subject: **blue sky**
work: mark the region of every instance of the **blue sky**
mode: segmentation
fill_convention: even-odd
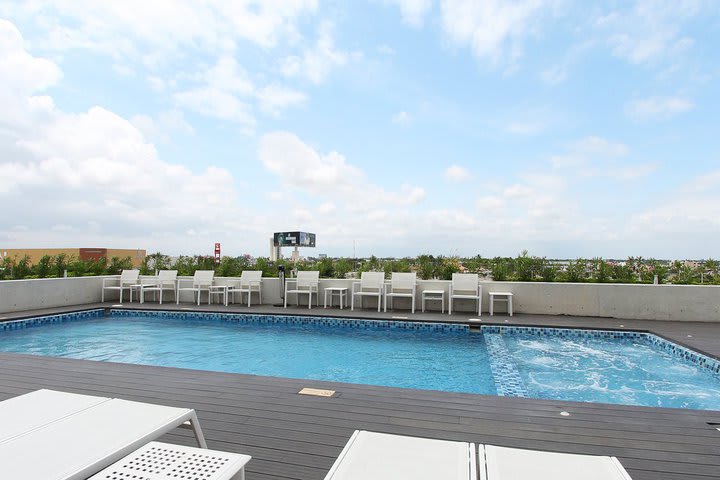
[[[360,255],[400,256],[422,254],[515,255],[524,249],[548,258],[578,256],[684,258],[720,257],[720,52],[720,11],[715,0],[652,0],[583,2],[566,0],[379,0],[364,2],[324,2],[319,0],[94,2],[36,0],[22,3],[0,1],[0,166],[4,180],[0,185],[0,247],[108,246],[181,254],[211,253],[214,241],[222,242],[225,254],[267,255],[272,231],[305,230],[317,233],[317,252],[340,256]]]

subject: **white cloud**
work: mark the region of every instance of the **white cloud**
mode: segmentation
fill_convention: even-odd
[[[591,136],[572,143],[568,145],[568,153],[561,155],[555,155],[551,157],[551,161],[554,167],[571,167],[586,166],[594,160],[599,158],[612,159],[626,156],[629,152],[627,145],[620,143],[613,143],[601,137]]]
[[[472,178],[471,173],[465,168],[461,166],[456,165],[452,165],[446,169],[444,175],[447,180],[451,182],[458,183],[466,181]]]
[[[386,0],[390,3],[396,4],[400,9],[401,15],[404,22],[414,27],[420,27],[423,25],[425,17],[432,7],[433,1],[431,0]]]
[[[633,100],[626,105],[625,111],[628,116],[638,121],[655,120],[665,120],[677,115],[683,113],[693,110],[695,106],[694,102],[684,97],[666,97],[656,96],[643,99]]]
[[[285,185],[322,198],[332,198],[334,203],[340,198],[353,208],[363,211],[371,210],[379,205],[408,206],[421,202],[425,197],[425,190],[421,187],[404,184],[395,192],[386,190],[369,182],[364,172],[358,167],[348,163],[343,155],[335,151],[323,155],[290,132],[273,132],[262,136],[259,143],[258,156],[262,163],[269,171],[278,176]]]
[[[145,138],[151,141],[159,141],[163,143],[169,142],[171,137],[174,133],[178,133],[191,135],[195,133],[191,125],[187,123],[182,112],[178,110],[160,112],[155,118],[141,113],[130,118],[130,122],[144,134]]]
[[[307,96],[303,93],[289,88],[274,84],[257,89],[256,96],[262,110],[277,116],[281,111],[289,107],[301,105],[307,101]]]
[[[5,6],[5,13],[19,19],[34,19],[46,36],[38,45],[50,51],[65,51],[73,49],[85,49],[142,62],[150,66],[185,54],[190,49],[214,54],[232,51],[238,42],[247,41],[265,48],[273,47],[283,38],[296,38],[296,22],[302,15],[317,10],[317,0],[267,0],[260,2],[249,0],[196,2],[192,0],[158,0],[151,2],[128,0],[120,2],[100,1],[88,3],[68,1],[37,0],[32,2],[19,2]],[[151,56],[140,52],[155,52]]]
[[[54,85],[62,77],[59,68],[53,62],[28,55],[21,41],[1,43],[0,65],[12,64],[13,68],[0,74],[0,95],[15,90],[0,112],[0,124],[4,124],[4,134],[0,135],[0,171],[12,182],[0,182],[0,201],[8,208],[7,225],[13,225],[21,219],[27,230],[1,232],[15,245],[28,247],[81,241],[87,244],[152,247],[153,238],[163,238],[162,247],[178,251],[209,245],[219,229],[239,233],[248,228],[232,223],[228,218],[252,218],[251,224],[262,225],[261,218],[238,206],[234,179],[227,170],[212,166],[196,173],[186,167],[162,160],[146,135],[131,122],[104,108],[95,106],[78,113],[65,112],[57,108],[49,96],[36,96],[37,91]],[[178,112],[170,111],[151,119],[140,117],[135,119],[145,127],[165,126],[187,131],[189,127]],[[0,24],[0,38],[17,38],[17,30],[6,21]],[[191,228],[198,232],[197,242],[189,242],[182,232]],[[21,80],[33,78],[21,89]]]
[[[240,123],[250,130],[255,127],[256,121],[249,104],[240,100],[238,97],[230,93],[211,87],[201,87],[177,93],[173,96],[180,106],[201,114],[207,116]]]
[[[513,64],[522,55],[524,39],[537,28],[537,22],[544,11],[558,2],[554,0],[519,0],[511,2],[496,0],[475,1],[471,0],[443,0],[440,5],[443,29],[450,39],[456,44],[469,46],[477,57],[488,61],[493,66],[504,64]]]
[[[539,122],[523,121],[516,121],[509,124],[506,129],[507,132],[518,135],[534,135],[539,133],[543,131],[546,127],[543,123]]]
[[[615,55],[635,64],[654,62],[667,57],[680,54],[692,46],[694,40],[682,32],[684,24],[702,12],[704,3],[700,0],[637,0],[630,10],[616,10],[597,19],[597,26],[608,33],[608,41]],[[628,5],[621,2],[619,5]]]
[[[403,126],[409,125],[413,121],[413,117],[408,112],[404,111],[396,112],[392,117],[392,123]]]
[[[658,205],[632,216],[630,223],[635,233],[655,238],[661,238],[669,235],[675,237],[684,244],[702,244],[707,252],[707,238],[716,238],[720,231],[720,170],[715,170],[696,177],[658,199]]]
[[[310,48],[306,48],[302,54],[285,57],[280,63],[280,71],[286,76],[304,78],[315,84],[321,84],[334,68],[345,65],[349,57],[349,53],[335,48],[333,37],[334,26],[329,22],[323,22],[319,28],[315,45]]]
[[[591,136],[568,144],[566,153],[549,157],[554,168],[569,170],[582,177],[606,177],[626,181],[645,177],[656,171],[659,167],[658,162],[632,163],[628,158],[631,150],[625,143],[613,142],[601,137]]]

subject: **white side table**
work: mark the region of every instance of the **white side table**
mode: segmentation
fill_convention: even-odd
[[[328,287],[324,289],[324,308],[327,308],[328,294],[329,292],[330,296],[330,303],[332,308],[332,301],[335,296],[339,297],[340,307],[341,311],[343,308],[343,300],[345,300],[345,306],[347,303],[347,299],[348,287]]]
[[[227,289],[228,289],[227,285],[212,285],[208,287],[208,304],[211,304],[212,296],[215,295],[222,295],[222,303],[227,306],[227,293],[228,295]]]
[[[444,313],[444,298],[445,290],[423,290],[421,300],[422,308],[422,312],[425,313],[425,305],[428,300],[432,301],[441,300],[441,313]]]
[[[177,445],[158,442],[150,442],[117,462],[91,477],[89,480],[134,479],[154,480],[179,479],[228,480],[244,480],[244,467],[251,460],[251,456],[247,455]]]
[[[513,293],[507,292],[489,292],[489,298],[490,302],[489,311],[490,315],[493,316],[494,310],[494,301],[507,302],[507,309],[509,316],[513,316]],[[500,297],[502,298],[495,298]]]

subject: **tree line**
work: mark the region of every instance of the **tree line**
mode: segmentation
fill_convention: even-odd
[[[603,283],[652,283],[691,284],[720,284],[720,262],[710,259],[697,262],[669,261],[631,257],[623,261],[608,260],[598,257],[589,259],[583,258],[561,261],[531,255],[524,251],[515,257],[500,257],[488,258],[480,256],[468,257],[423,255],[398,259],[372,257],[364,259],[340,258],[307,259],[296,262],[284,259],[274,262],[265,257],[253,258],[246,256],[235,257],[225,256],[216,266],[212,256],[181,256],[174,260],[159,252],[146,256],[140,268],[142,275],[151,275],[157,270],[174,269],[182,276],[192,276],[196,270],[215,270],[218,276],[229,277],[239,276],[244,269],[262,270],[265,277],[278,277],[278,266],[284,266],[288,272],[295,270],[319,270],[321,278],[345,278],[353,272],[384,271],[388,277],[391,272],[417,272],[419,278],[449,280],[455,272],[479,273],[483,278],[501,281],[584,282]],[[122,270],[132,268],[131,257],[93,260],[86,260],[62,254],[55,256],[44,256],[34,265],[27,256],[20,259],[5,257],[0,265],[0,279],[16,279],[70,277],[119,274]]]

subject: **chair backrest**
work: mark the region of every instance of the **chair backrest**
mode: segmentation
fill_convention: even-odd
[[[297,283],[296,285],[298,289],[308,289],[317,288],[319,281],[319,271],[298,271],[296,279]]]
[[[252,270],[245,270],[241,272],[240,282],[240,286],[243,287],[250,285],[251,283],[254,285],[261,281],[263,272],[260,270],[250,271]]]
[[[479,290],[479,278],[478,274],[472,274],[452,273],[452,288],[454,292],[461,291],[468,292],[472,292],[475,294],[477,294]]]
[[[212,285],[214,277],[214,270],[196,270],[193,279],[193,285],[198,286],[200,285],[205,286]]]
[[[361,277],[360,286],[361,290],[374,290],[382,288],[384,284],[385,277],[384,272],[362,272]]]
[[[391,287],[393,291],[400,290],[406,290],[410,291],[416,286],[417,274],[414,272],[410,273],[396,272],[392,272],[391,277]]]
[[[122,270],[120,277],[120,284],[137,284],[139,279],[139,270],[136,269],[132,270]]]
[[[159,270],[157,278],[157,283],[161,285],[164,284],[168,284],[176,282],[178,270]]]

